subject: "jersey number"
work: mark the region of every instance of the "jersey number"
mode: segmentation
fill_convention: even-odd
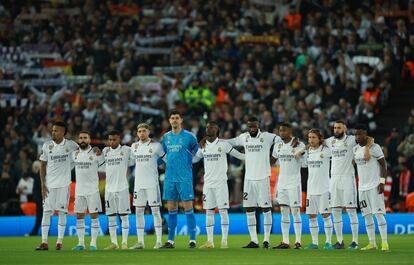
[[[134,192],[134,199],[137,199],[137,192]]]
[[[206,194],[203,194],[202,197],[203,202],[207,201],[206,200]]]
[[[306,199],[306,207],[309,207],[309,199]]]
[[[364,200],[360,202],[360,208],[366,208],[367,206],[367,204],[365,200]]]
[[[106,200],[106,208],[110,208],[109,201],[110,200]]]
[[[249,193],[245,192],[243,194],[243,200],[248,200],[248,194]]]

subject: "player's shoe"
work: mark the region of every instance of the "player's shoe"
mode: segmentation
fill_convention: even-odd
[[[302,249],[302,246],[300,242],[296,242],[295,245],[294,249],[299,249],[297,250]]]
[[[264,241],[263,244],[263,248],[265,249],[269,249],[270,247],[270,245],[268,241]]]
[[[89,251],[96,251],[99,249],[95,246],[90,246],[89,249]]]
[[[371,243],[367,243],[369,244],[365,247],[361,248],[361,250],[365,251],[372,250],[376,250],[377,248],[377,246]]]
[[[62,250],[63,248],[63,244],[61,243],[56,243],[55,249],[58,251]]]
[[[38,247],[37,246],[35,250],[38,251],[44,251],[46,250],[47,252],[48,248],[48,244],[46,243],[41,243]]]
[[[343,240],[340,244],[340,242],[338,242],[333,245],[334,249],[344,249],[345,247]]]
[[[323,249],[328,250],[332,250],[333,248],[332,244],[330,243],[328,243],[326,242]]]
[[[381,250],[384,251],[389,251],[389,246],[388,242],[382,242]]]
[[[122,244],[121,249],[122,250],[128,250],[129,249],[127,244]]]
[[[190,241],[188,245],[188,248],[193,249],[197,248],[196,247],[196,242],[194,241]]]
[[[211,249],[215,248],[214,243],[209,241],[207,241],[207,242],[200,246],[199,248],[202,249]]]
[[[129,249],[133,250],[144,249],[145,247],[145,246],[143,242],[137,242],[136,244],[129,248]]]
[[[175,248],[175,244],[168,241],[166,242],[165,243],[162,247],[162,249],[173,249]]]
[[[72,250],[77,251],[84,251],[85,250],[85,246],[79,245],[78,245],[74,247],[73,246]]]
[[[221,245],[220,248],[223,249],[228,249],[229,248],[228,245],[227,241],[221,241]]]
[[[153,248],[156,249],[161,249],[162,247],[162,243],[160,242],[156,242],[156,243]]]
[[[244,248],[259,248],[259,245],[256,243],[252,241],[250,242],[245,246],[241,247]]]
[[[112,243],[110,245],[104,248],[104,250],[118,250],[119,248],[120,247],[116,244]]]
[[[290,249],[290,245],[286,243],[282,242],[277,246],[273,247],[273,249]]]
[[[306,247],[304,248],[307,250],[314,250],[318,249],[318,245],[313,243],[311,243]]]
[[[357,250],[359,247],[357,243],[353,241],[348,248],[348,249],[353,250]]]

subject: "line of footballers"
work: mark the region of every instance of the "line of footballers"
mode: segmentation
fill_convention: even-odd
[[[206,136],[199,144],[193,135],[182,128],[183,119],[179,112],[173,110],[169,115],[171,130],[162,137],[162,144],[150,139],[150,128],[148,124],[142,123],[137,126],[138,141],[129,146],[120,145],[120,133],[116,131],[109,132],[107,146],[102,151],[96,147],[92,148],[88,131],[79,132],[77,143],[65,138],[66,126],[63,122],[55,122],[52,127],[52,139],[44,144],[42,149],[40,173],[44,206],[41,230],[42,242],[35,250],[48,250],[48,236],[52,213],[58,211],[58,237],[55,250],[62,250],[67,215],[71,169],[75,166],[76,180],[74,211],[77,217],[76,226],[79,242],[72,250],[85,250],[85,213],[89,211],[91,218],[91,238],[89,250],[97,250],[97,239],[100,228],[98,213],[102,211],[98,185],[98,170],[106,171],[105,206],[111,242],[104,250],[128,249],[129,214],[131,213],[127,174],[128,167],[135,165],[135,183],[133,198],[136,213],[137,243],[129,249],[144,249],[144,212],[147,205],[151,208],[156,236],[155,249],[175,247],[174,239],[176,231],[178,203],[184,208],[190,237],[189,248],[196,248],[196,223],[193,208],[194,195],[193,190],[192,164],[203,160],[204,166],[203,207],[206,211],[206,221],[207,241],[199,248],[214,248],[213,235],[215,208],[219,211],[222,233],[221,248],[228,248],[229,209],[229,195],[227,183],[227,155],[246,161],[243,194],[243,206],[246,212],[250,242],[242,248],[259,248],[255,212],[259,207],[264,216],[264,235],[263,248],[270,248],[270,237],[272,225],[270,181],[270,166],[278,163],[280,167],[275,199],[280,208],[281,218],[282,241],[274,249],[291,249],[289,240],[290,214],[293,218],[295,236],[294,249],[301,249],[302,222],[300,212],[302,204],[301,167],[308,167],[308,176],[306,206],[312,240],[307,249],[319,249],[318,235],[319,231],[317,216],[322,214],[325,236],[324,249],[344,249],[342,211],[344,207],[349,215],[353,241],[347,248],[358,249],[357,191],[354,166],[356,165],[358,176],[359,205],[365,222],[369,243],[361,250],[372,250],[377,249],[373,216],[376,216],[381,238],[381,250],[389,250],[383,193],[386,173],[386,164],[382,150],[367,134],[366,128],[362,125],[357,126],[355,135],[348,135],[345,123],[337,120],[334,125],[334,135],[326,140],[318,129],[311,129],[308,134],[308,146],[293,136],[291,126],[285,123],[280,126],[279,135],[260,131],[257,117],[250,117],[247,124],[249,130],[232,139],[219,139],[219,127],[213,120],[206,125]],[[162,163],[166,163],[163,198],[167,202],[168,214],[168,241],[162,244],[161,196],[159,183],[158,166]],[[121,219],[122,242],[120,247],[117,238],[117,214]],[[331,245],[333,228],[335,228],[337,243]],[[235,147],[243,147],[244,153],[239,152]]]

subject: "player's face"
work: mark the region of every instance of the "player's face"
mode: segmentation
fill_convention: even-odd
[[[259,128],[259,124],[256,120],[255,122],[248,122],[247,125],[249,129],[249,133],[252,135],[256,135],[258,132]]]
[[[181,123],[182,125],[183,120],[180,115],[176,114],[175,115],[171,115],[169,119],[170,124],[172,128],[176,129],[177,128],[181,128]]]
[[[149,130],[145,128],[139,128],[137,132],[137,134],[138,138],[142,141],[146,141],[149,137]]]
[[[206,127],[206,135],[209,137],[213,137],[217,136],[218,132],[218,126],[216,124],[212,124],[208,123]]]
[[[65,128],[63,127],[54,125],[53,127],[52,125],[52,138],[54,141],[58,141],[62,140],[65,134]]]
[[[282,126],[281,126],[279,130],[280,137],[284,140],[287,140],[291,138],[292,136],[292,132],[291,128],[286,127]]]
[[[364,144],[366,142],[367,138],[366,131],[362,130],[356,130],[355,135],[356,142],[359,144]]]
[[[310,146],[315,147],[319,147],[320,143],[320,141],[318,135],[314,133],[309,133],[308,136],[308,141],[310,145]]]
[[[108,138],[108,145],[112,148],[114,149],[118,147],[120,143],[120,136],[118,135],[109,135]]]
[[[84,133],[80,133],[78,139],[78,143],[81,149],[85,149],[89,146],[91,139],[90,141],[90,137],[89,134]]]
[[[335,123],[334,126],[334,134],[335,138],[342,138],[345,132],[346,128],[344,124],[340,123]]]

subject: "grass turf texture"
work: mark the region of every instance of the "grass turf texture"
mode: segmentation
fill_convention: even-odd
[[[110,244],[109,236],[98,238],[98,251],[92,252],[87,250],[80,252],[71,250],[77,243],[77,237],[65,237],[63,251],[54,251],[55,237],[50,238],[49,251],[33,251],[40,242],[40,237],[0,237],[0,264],[113,264],[148,264],[155,265],[159,264],[178,265],[194,264],[198,265],[207,264],[246,265],[255,264],[365,264],[414,264],[414,239],[412,235],[389,235],[390,252],[351,250],[296,250],[292,249],[288,250],[242,249],[241,247],[249,242],[249,237],[245,235],[231,235],[229,239],[229,249],[220,249],[220,236],[215,236],[215,243],[216,249],[187,249],[188,237],[180,236],[176,237],[176,248],[156,250],[152,249],[155,242],[155,236],[145,236],[146,250],[120,250],[108,251],[100,250]],[[281,235],[272,235],[271,239],[273,247],[281,239]],[[360,235],[360,247],[366,246],[367,242],[366,235]],[[310,235],[303,235],[303,247],[310,243]],[[128,245],[132,246],[136,240],[136,236],[130,236]],[[205,235],[197,238],[199,246],[206,240]],[[320,234],[320,247],[323,247],[324,236]],[[345,243],[350,243],[351,238],[348,234],[345,238]],[[90,242],[90,237],[85,237],[86,243]],[[377,242],[380,242],[379,235],[377,235]],[[290,237],[293,243],[294,238]]]

